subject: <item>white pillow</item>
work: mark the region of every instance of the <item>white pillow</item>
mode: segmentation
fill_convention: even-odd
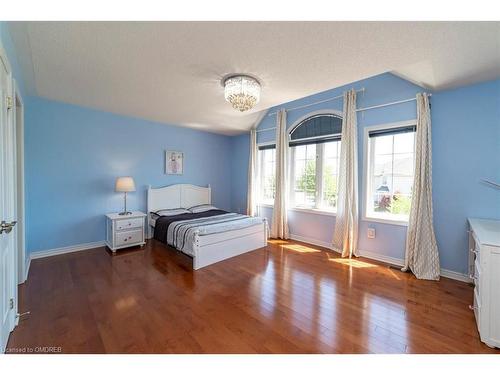
[[[192,213],[198,213],[205,212],[211,210],[217,210],[218,208],[214,206],[207,204],[204,204],[200,205],[194,206],[188,209]]]
[[[189,213],[191,213],[188,209],[182,208],[176,208],[174,209],[165,209],[156,211],[155,214],[156,214],[160,216],[171,216]]]

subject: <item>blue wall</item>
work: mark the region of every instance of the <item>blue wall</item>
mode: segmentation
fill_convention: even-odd
[[[462,273],[467,273],[466,218],[470,216],[500,218],[500,193],[479,183],[479,179],[487,177],[500,181],[500,120],[499,106],[500,102],[499,81],[495,81],[459,89],[434,93],[432,100],[434,197],[435,229],[443,268]],[[367,91],[358,94],[358,108],[411,98],[424,89],[391,74],[387,73],[278,106],[285,109],[310,103],[342,94],[346,89],[364,87]],[[360,220],[359,248],[363,251],[400,259],[404,258],[406,227],[369,221]],[[368,126],[416,119],[415,102],[401,104],[358,113],[358,140],[360,219],[364,209],[363,195],[364,164],[363,143],[364,129]],[[289,215],[290,230],[292,234],[326,244],[330,244],[336,217],[290,210]],[[342,99],[288,112],[287,117],[288,128],[307,113],[318,110],[342,110]],[[258,143],[273,141],[276,134],[271,130],[258,133]],[[266,116],[260,124],[259,130],[275,127],[275,116]],[[242,206],[247,194],[233,195],[232,207]],[[369,227],[376,228],[376,239],[368,239],[366,233]],[[261,212],[270,220],[273,210],[265,207]],[[248,163],[245,155],[239,155],[237,160]],[[240,175],[245,177],[246,167],[242,164]],[[278,107],[269,110],[274,112]]]
[[[126,117],[34,97],[27,97],[25,86],[17,56],[6,22],[0,22],[0,40],[6,52],[25,104],[25,160],[26,242],[27,252],[31,252],[105,240],[104,213],[120,211],[123,207],[123,195],[114,192],[114,181],[117,176],[130,175],[135,178],[137,191],[128,195],[129,209],[146,210],[146,184],[157,186],[179,183],[211,184],[214,204],[224,209],[230,209],[232,196],[231,181],[232,166],[230,157],[232,149],[231,137]],[[185,170],[182,176],[167,176],[164,172],[164,151],[169,149],[183,151],[185,158]]]
[[[114,178],[120,175],[133,175],[139,191],[130,195],[129,204],[132,209],[145,209],[145,190],[147,184],[159,185],[186,182],[203,185],[210,183],[213,187],[214,203],[222,208],[243,212],[246,208],[247,174],[249,143],[248,134],[228,137],[121,116],[27,96],[18,60],[6,23],[0,21],[0,39],[9,59],[25,103],[25,155],[27,227],[27,248],[29,252],[104,240],[104,213],[122,209],[122,196],[113,191]],[[500,182],[500,80],[434,93],[432,101],[433,139],[434,216],[436,233],[443,268],[463,273],[467,273],[466,217],[500,218],[500,192],[479,182],[484,177]],[[358,94],[358,107],[364,107],[413,97],[424,89],[390,74],[374,77],[285,104],[279,107],[288,108],[339,95],[346,89],[366,87],[365,94]],[[395,258],[403,258],[406,227],[361,220],[359,249]],[[360,197],[363,197],[363,129],[368,126],[412,119],[416,118],[415,103],[411,102],[358,114],[359,133]],[[289,211],[290,227],[293,234],[324,243],[330,243],[336,217],[293,211]],[[167,148],[185,151],[185,173],[182,177],[164,175],[164,152]],[[342,110],[342,99],[288,113],[288,126],[310,111],[325,109]],[[275,116],[265,116],[258,129],[275,127]],[[274,131],[259,132],[258,142],[274,140]],[[376,227],[377,237],[371,240],[366,237],[367,227]],[[262,213],[270,218],[273,210],[264,208]],[[360,217],[363,209],[361,198]]]
[[[129,209],[146,210],[146,193],[147,185],[159,186],[185,182],[200,185],[212,184],[214,204],[224,209],[231,209],[231,138],[224,136],[132,118],[32,97],[26,112],[25,147],[26,207],[27,213],[27,247],[30,252],[104,240],[105,236],[104,213],[120,211],[123,207],[123,195],[114,191],[115,177],[131,174],[135,179],[137,191],[129,194]],[[184,151],[184,174],[180,176],[166,175],[164,171],[164,150]]]
[[[500,219],[500,191],[480,182],[481,179],[489,179],[493,181],[500,181],[500,80],[498,80],[447,91],[437,92],[432,96],[433,148],[433,176],[434,216],[436,235],[440,248],[443,267],[466,273],[467,253],[466,217],[472,217]]]
[[[233,212],[243,213],[246,214],[247,200],[246,202],[248,186],[248,167],[250,144],[250,139],[249,134],[243,134],[241,135],[232,137],[231,144],[231,174],[232,178],[231,195],[231,208]]]

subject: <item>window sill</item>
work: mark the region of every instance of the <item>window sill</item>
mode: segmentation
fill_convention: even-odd
[[[407,227],[408,225],[408,221],[394,219],[390,219],[377,217],[371,217],[363,216],[362,220],[364,221],[371,222],[375,222],[379,223],[392,225],[403,226]]]
[[[373,222],[391,225],[403,226],[408,227],[408,221],[393,219],[388,219],[376,217],[371,217],[363,216],[361,219],[362,221]],[[336,217],[336,212],[324,210],[309,208],[292,207],[287,210],[293,211],[313,214]],[[263,203],[258,205],[259,207],[273,209],[273,205],[271,204]]]
[[[275,206],[272,204],[265,203],[261,203],[257,205],[260,207],[268,208],[272,208]]]
[[[300,212],[309,213],[327,216],[336,216],[336,212],[334,211],[325,210],[313,208],[305,208],[297,207],[293,207],[288,209],[293,211]]]
[[[334,211],[323,210],[319,209],[309,208],[292,207],[287,210],[292,211],[321,215],[328,216],[336,216],[336,212]],[[259,204],[260,207],[267,208],[273,208],[273,205],[269,204]]]

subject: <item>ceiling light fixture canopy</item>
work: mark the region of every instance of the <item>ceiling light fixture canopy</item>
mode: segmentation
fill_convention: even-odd
[[[247,75],[233,75],[223,80],[225,98],[232,106],[234,108],[242,112],[246,111],[254,107],[259,102],[261,87],[259,82],[254,78]]]

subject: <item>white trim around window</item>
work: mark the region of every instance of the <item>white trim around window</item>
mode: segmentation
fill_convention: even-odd
[[[332,210],[332,211],[328,210],[324,210],[312,208],[288,207],[288,211],[293,211],[312,214],[327,216],[331,216],[335,217],[336,216],[336,212]],[[266,208],[273,209],[274,207],[273,205],[266,203],[262,203],[258,205],[258,206],[262,208]]]
[[[369,157],[368,153],[369,147],[369,132],[375,130],[390,129],[408,126],[416,126],[417,120],[413,118],[413,120],[389,123],[370,126],[364,128],[363,165],[363,173],[362,177],[363,185],[362,218],[363,221],[383,223],[383,224],[387,224],[403,226],[408,226],[408,220],[401,220],[396,217],[393,219],[385,217],[367,216],[367,214],[369,179],[368,172],[370,168],[369,163]]]

